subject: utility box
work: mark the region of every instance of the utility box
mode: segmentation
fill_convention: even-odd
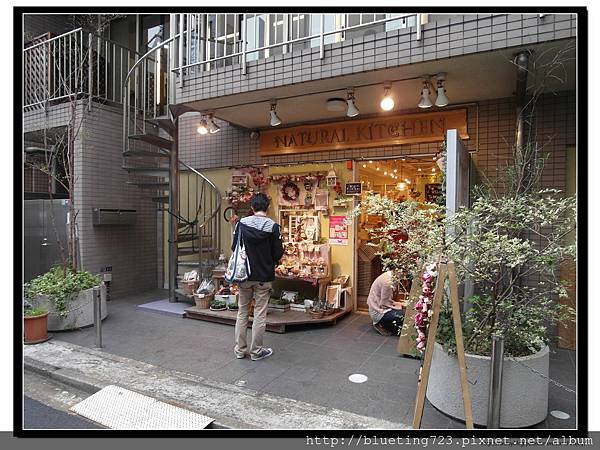
[[[118,209],[109,209],[93,208],[93,226],[120,225],[134,225],[136,222],[137,214],[136,210]]]

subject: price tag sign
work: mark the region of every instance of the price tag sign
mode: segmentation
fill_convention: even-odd
[[[362,183],[358,182],[350,182],[345,184],[345,195],[361,195],[362,191]]]

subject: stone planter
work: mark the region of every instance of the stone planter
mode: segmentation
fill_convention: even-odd
[[[93,288],[91,288],[80,292],[69,301],[67,305],[67,313],[65,317],[61,317],[56,311],[54,304],[47,296],[42,295],[38,296],[30,301],[34,307],[40,307],[49,310],[48,321],[48,331],[67,331],[93,325],[94,321],[93,308]],[[104,320],[107,316],[106,287],[102,283],[101,287],[101,316]]]
[[[500,423],[501,428],[520,428],[534,425],[544,420],[548,412],[548,383],[544,378],[521,365],[505,358],[504,362],[501,404]],[[458,363],[456,356],[447,354],[439,343],[435,344],[427,392],[427,398],[435,408],[448,415],[464,421],[464,415]],[[466,354],[467,373],[472,404],[474,424],[485,426],[487,421],[489,387],[490,357]],[[549,349],[546,347],[533,356],[514,358],[548,377],[549,371]]]

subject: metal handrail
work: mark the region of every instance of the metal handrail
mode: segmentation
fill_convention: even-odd
[[[37,44],[27,47],[26,46],[23,50],[24,52],[28,50],[30,50],[42,45],[47,44],[53,41],[64,37],[68,35],[78,33],[76,32],[83,31],[81,27],[78,28],[70,31],[54,37],[49,39],[44,40],[40,42]]]
[[[204,228],[209,221],[214,219],[215,216],[219,213],[221,206],[222,200],[220,191],[213,182],[201,173],[181,160],[179,160],[180,164],[184,166],[187,169],[194,173],[200,177],[212,187],[216,196],[217,202],[213,211],[209,217],[201,224],[198,225],[199,229]]]
[[[247,41],[247,36],[244,35],[241,41],[243,50],[218,57],[207,59],[173,68],[172,71],[181,73],[182,70],[201,65],[241,56],[245,58],[249,54],[255,53],[275,48],[320,38],[321,58],[324,44],[324,37],[341,33],[367,28],[381,24],[395,21],[410,17],[416,17],[417,40],[420,40],[421,13],[412,13],[410,14],[404,14],[361,24],[329,31],[323,31],[322,26],[320,32],[309,36],[285,40],[281,42],[251,49],[246,49]],[[207,42],[207,37],[199,37],[198,40]],[[186,29],[183,33],[191,33],[191,29]],[[246,63],[245,59],[242,64]],[[320,23],[323,24],[323,19]]]

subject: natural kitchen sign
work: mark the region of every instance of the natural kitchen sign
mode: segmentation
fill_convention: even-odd
[[[412,143],[422,143],[442,141],[448,129],[457,129],[461,139],[468,139],[467,128],[467,109],[456,109],[458,110],[440,111],[428,113],[408,114],[378,117],[368,119],[352,120],[263,131],[260,138],[260,150],[261,156],[292,154],[344,149],[376,147]]]

